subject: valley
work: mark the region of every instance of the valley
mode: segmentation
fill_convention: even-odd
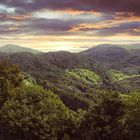
[[[92,140],[93,137],[86,128],[88,123],[90,130],[94,132],[90,125],[95,125],[94,128],[98,129],[99,126],[103,130],[107,127],[111,127],[110,131],[111,135],[107,132],[104,132],[106,138],[113,137],[110,139],[114,140],[114,136],[118,140],[119,136],[125,140],[125,138],[132,140],[130,135],[128,133],[135,135],[138,131],[134,133],[130,131],[131,127],[127,122],[130,118],[125,116],[128,114],[135,121],[135,117],[131,116],[132,112],[129,112],[129,107],[131,107],[133,112],[138,106],[132,106],[140,101],[139,95],[140,89],[140,57],[138,49],[131,51],[119,46],[107,45],[100,45],[79,53],[73,53],[64,51],[43,53],[45,52],[33,53],[37,51],[24,48],[18,46],[18,51],[11,51],[12,49],[16,49],[17,46],[7,46],[0,48],[0,56],[1,64],[0,62],[1,71],[0,69],[1,97],[1,104],[2,122],[9,126],[7,127],[3,126],[4,130],[16,128],[21,124],[21,135],[25,137],[24,132],[24,123],[27,122],[26,127],[28,128],[25,132],[29,133],[32,140],[36,137],[39,140],[43,140],[41,136],[51,140],[55,139],[66,140],[65,136],[72,140],[76,140],[78,135],[79,140],[84,140],[84,136],[89,137],[88,140]],[[9,132],[8,139],[12,139],[21,140],[20,136],[16,137],[13,133]],[[110,122],[114,115],[117,121],[113,120],[113,125],[99,116],[108,117]],[[124,119],[126,119],[125,126],[119,123],[118,120],[120,116]],[[35,120],[37,119],[36,125],[41,125],[40,131],[37,128],[29,118]],[[116,108],[118,112],[122,109],[124,114],[116,114]],[[103,123],[106,122],[104,126],[98,124],[98,120]],[[35,130],[31,131],[28,127],[34,126]],[[121,135],[115,134],[113,133],[117,133],[122,129]],[[12,113],[14,107],[20,108],[16,110]],[[9,125],[11,121],[15,125],[13,126]],[[93,118],[93,120],[88,120],[88,117]],[[104,110],[104,112],[100,112],[100,108]],[[7,115],[6,110],[11,111]],[[109,114],[114,110],[115,110],[114,114]],[[22,120],[23,114],[26,120]],[[45,124],[49,125],[49,130],[45,125]],[[112,126],[117,123],[118,127]],[[55,129],[55,134],[53,134],[53,129]],[[38,134],[33,134],[36,130]],[[102,136],[101,140],[106,140]],[[51,131],[51,134],[45,131]],[[62,128],[61,125],[56,123],[62,123]],[[82,131],[83,135],[79,136]],[[45,114],[47,110],[49,114]],[[94,114],[90,112],[94,110]],[[15,133],[19,133],[16,129]],[[97,131],[94,135],[98,135]],[[57,116],[55,118],[51,115]],[[20,118],[16,118],[17,115]],[[47,119],[47,123],[44,119]],[[63,127],[67,127],[64,130]],[[124,131],[123,126],[126,130]]]

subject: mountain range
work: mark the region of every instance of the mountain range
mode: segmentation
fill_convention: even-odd
[[[91,65],[97,63],[102,65],[106,65],[106,67],[108,67],[116,69],[122,69],[128,67],[133,67],[140,66],[140,46],[138,50],[138,46],[136,47],[137,48],[132,50],[128,49],[124,49],[126,48],[121,46],[123,45],[118,46],[118,45],[103,44],[95,47],[93,47],[82,52],[76,53],[72,53],[64,51],[44,53],[33,49],[22,47],[15,45],[6,45],[2,47],[0,47],[0,56],[2,56],[8,54],[10,58],[10,56],[12,56],[11,61],[19,61],[19,63],[22,62],[27,61],[28,63],[34,61],[35,65],[37,63],[45,66],[44,64],[62,68],[71,68],[76,66],[80,66],[91,67]]]
[[[10,45],[12,46],[7,45],[1,48],[0,49],[0,58],[7,58],[10,62],[18,65],[22,71],[30,75],[39,84],[45,88],[49,89],[58,94],[59,96],[65,104],[67,106],[73,109],[78,109],[78,106],[82,106],[85,107],[85,103],[88,98],[85,99],[85,96],[93,91],[98,90],[116,90],[123,93],[126,93],[132,90],[140,90],[140,49],[135,49],[131,50],[117,45],[104,44],[100,45],[91,48],[82,52],[74,53],[69,52],[65,51],[53,52],[49,52],[45,53],[26,48],[23,49],[23,47]],[[78,105],[71,106],[71,103]]]

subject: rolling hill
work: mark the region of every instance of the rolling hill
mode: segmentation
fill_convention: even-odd
[[[119,45],[123,48],[131,51],[137,50],[140,50],[140,44],[131,44],[129,45]]]
[[[35,54],[37,54],[42,53],[38,51],[33,49],[19,46],[11,44],[8,44],[2,47],[0,47],[0,52],[3,53],[11,53],[9,54],[16,53],[25,52],[29,52]]]
[[[82,53],[82,54],[91,58],[93,58],[103,62],[110,62],[108,63],[114,62],[118,62],[123,60],[127,58],[132,56],[132,53],[125,49],[121,47],[116,45],[104,44],[103,45],[99,45],[95,47],[89,49],[83,52]]]
[[[140,73],[140,57],[134,53],[118,46],[109,45],[105,45],[100,45],[79,53],[72,53],[64,51],[54,52],[42,53],[38,54],[30,52],[30,50],[27,52],[23,52],[11,53],[8,56],[9,61],[13,63],[18,65],[22,70],[30,75],[37,80],[37,82],[47,88],[53,89],[53,91],[61,94],[63,88],[65,92],[81,94],[83,92],[87,92],[95,88],[107,88],[120,89],[119,84],[124,82],[127,84],[131,83],[132,80],[137,79],[138,82],[140,79],[132,76]],[[114,78],[112,78],[112,73],[109,73],[110,70],[116,70],[115,78],[124,79],[121,81],[115,81],[114,83]],[[124,75],[129,75],[126,77],[133,77],[132,79],[128,78],[130,82],[128,83],[124,77]],[[97,81],[97,77],[100,77],[100,84],[96,84],[92,81]],[[124,83],[123,85],[124,89],[126,87]],[[91,75],[92,79],[87,75]],[[13,50],[10,51],[13,52]]]
[[[93,59],[97,61],[103,65],[104,64],[109,67],[112,68],[121,70],[123,68],[129,67],[140,66],[140,55],[139,50],[133,50],[135,51],[128,50],[122,47],[122,46],[106,44],[102,44],[104,45],[99,45],[95,47],[91,47],[93,48],[87,50],[83,52],[81,52],[81,56],[82,55],[85,57],[87,57],[91,59],[91,60]]]

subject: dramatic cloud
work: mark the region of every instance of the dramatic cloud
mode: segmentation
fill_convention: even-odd
[[[131,42],[135,40],[135,42],[140,42],[140,1],[138,0],[60,0],[62,1],[54,0],[0,0],[0,39],[4,37],[7,41],[14,42],[15,38],[20,36],[19,42],[23,42],[28,45],[33,44],[38,44],[38,46],[51,45],[61,44],[57,46],[70,46],[74,48],[74,46],[81,48],[84,48],[83,45],[93,45],[106,42],[110,43],[115,42],[119,43],[123,36],[125,36],[125,42]],[[34,37],[40,40],[42,37],[46,39],[40,41],[40,45],[39,43],[35,43]],[[32,43],[26,40],[29,38],[32,40]],[[25,39],[28,43],[25,43]],[[56,39],[56,44],[54,42]]]
[[[11,21],[9,20],[14,21],[22,21],[27,20],[31,17],[27,15],[13,15],[4,13],[0,13],[0,21],[9,21],[7,20]]]
[[[140,14],[140,8],[139,10],[140,5],[140,1],[136,0],[113,0],[113,3],[112,0],[60,0],[62,1],[54,0],[1,0],[1,2],[0,3],[10,7],[15,7],[18,9],[16,10],[30,11],[34,11],[43,9],[60,10],[65,10],[70,9],[78,11],[92,11],[109,12],[130,12],[134,13],[138,15]]]

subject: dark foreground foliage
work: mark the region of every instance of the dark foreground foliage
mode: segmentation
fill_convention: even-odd
[[[50,90],[44,89],[40,86],[34,84],[30,84],[25,82],[20,70],[14,65],[12,65],[5,61],[0,62],[0,140],[139,140],[140,138],[140,92],[135,92],[128,95],[119,93],[115,91],[96,90],[92,90],[90,94],[83,94],[88,99],[84,101],[87,106],[86,108],[82,108],[76,109],[73,110],[66,107],[59,97]],[[68,103],[74,106],[73,101]],[[71,94],[68,93],[70,98],[72,99]],[[80,102],[80,98],[78,98]]]

